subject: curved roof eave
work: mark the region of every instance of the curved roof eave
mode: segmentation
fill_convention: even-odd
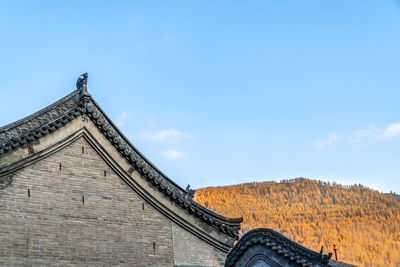
[[[293,241],[279,233],[269,228],[258,228],[250,231],[243,235],[227,255],[225,266],[226,267],[234,266],[235,263],[246,250],[251,247],[257,245],[262,245],[272,250],[293,262],[301,264],[303,266],[328,266],[332,253],[326,254],[318,253],[299,244]]]

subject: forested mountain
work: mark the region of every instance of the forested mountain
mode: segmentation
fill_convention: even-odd
[[[300,178],[291,180],[285,180],[278,182],[257,182],[228,186],[201,188],[195,193],[195,200],[199,203],[228,217],[243,217],[242,233],[254,228],[263,227],[271,228],[280,232],[295,241],[316,251],[324,246],[324,253],[333,252],[333,244],[337,246],[338,260],[362,266],[400,266],[400,203],[399,196],[395,194],[385,194],[361,185],[344,186],[339,184]]]

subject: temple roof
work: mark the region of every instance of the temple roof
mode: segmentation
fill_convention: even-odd
[[[185,190],[175,183],[157,168],[132,145],[100,107],[90,94],[84,88],[79,88],[56,102],[41,110],[20,120],[7,125],[0,128],[0,156],[36,140],[61,128],[77,117],[81,116],[83,120],[90,118],[98,128],[115,147],[124,158],[149,182],[166,196],[191,214],[228,235],[237,238],[240,227],[241,218],[228,218],[213,212],[197,203],[193,200],[189,190]]]
[[[293,241],[279,233],[271,229],[265,228],[259,228],[250,231],[240,238],[240,239],[227,255],[225,267],[237,266],[238,259],[247,252],[249,252],[250,258],[254,254],[260,254],[260,251],[258,250],[251,254],[252,247],[259,245],[263,246],[265,249],[274,251],[275,255],[283,258],[290,262],[289,266],[323,266],[330,267],[338,266],[349,267],[354,266],[344,263],[331,260],[332,253],[326,254],[319,253],[309,249]]]

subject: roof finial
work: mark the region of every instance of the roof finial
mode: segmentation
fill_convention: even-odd
[[[190,185],[188,184],[185,190],[186,194],[186,196],[187,196],[192,199],[193,197],[194,199],[194,195],[196,191],[197,190],[190,189]]]
[[[80,76],[77,81],[76,85],[77,89],[82,90],[86,92],[87,92],[87,84],[88,74],[86,71],[84,74],[80,75]],[[82,76],[83,78],[80,77]]]

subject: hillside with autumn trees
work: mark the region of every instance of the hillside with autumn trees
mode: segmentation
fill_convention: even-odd
[[[321,245],[325,248],[324,253],[333,252],[333,245],[336,244],[338,249],[338,260],[361,266],[400,266],[400,197],[394,193],[387,194],[359,185],[346,186],[338,184],[301,178],[290,180],[285,180],[278,182],[257,182],[228,186],[201,188],[196,191],[195,200],[202,205],[229,217],[243,217],[241,234],[254,228],[264,227],[276,230],[295,241],[316,251],[320,251]]]

